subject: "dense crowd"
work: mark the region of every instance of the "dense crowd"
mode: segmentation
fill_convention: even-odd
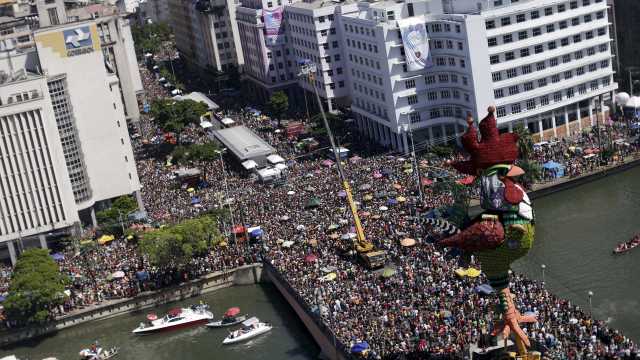
[[[142,118],[143,137],[134,140],[143,199],[150,218],[155,222],[176,222],[225,205],[230,207],[234,223],[261,227],[264,232],[262,247],[247,248],[230,241],[230,247],[216,247],[207,257],[197,258],[185,269],[155,269],[134,247],[123,240],[77,252],[69,248],[60,262],[61,270],[73,279],[67,303],[59,309],[61,313],[177,283],[264,257],[276,268],[305,301],[308,309],[318,314],[346,346],[367,340],[371,347],[370,358],[390,358],[398,354],[417,353],[456,359],[467,356],[469,347],[492,329],[493,298],[476,291],[484,278],[459,278],[454,274],[459,258],[433,243],[441,235],[419,219],[433,215],[433,209],[446,214],[455,199],[449,184],[464,179],[445,164],[460,157],[459,153],[448,157],[424,156],[417,161],[423,179],[423,202],[417,203],[416,178],[411,161],[402,154],[372,153],[355,138],[348,138],[354,152],[345,163],[345,174],[349,181],[367,239],[388,254],[387,275],[367,270],[357,262],[352,247],[355,230],[333,161],[316,154],[307,156],[281,133],[273,131],[274,125],[251,113],[230,114],[259,133],[287,159],[284,182],[270,185],[264,184],[238,170],[225,158],[225,169],[220,161],[189,164],[202,171],[202,180],[190,190],[174,177],[177,167],[149,153],[155,144],[162,142],[162,133],[146,114]],[[539,283],[514,274],[511,287],[517,295],[516,306],[523,312],[537,313],[539,322],[524,329],[550,359],[600,359],[635,356],[637,348],[633,342],[565,300],[553,296]],[[551,160],[561,161],[569,167],[576,158],[569,149],[574,143],[560,142],[535,151],[536,160],[542,163]],[[144,86],[152,97],[166,96],[166,92],[145,68],[141,67]],[[193,143],[209,141],[205,130],[191,126],[185,135]],[[401,246],[401,240],[415,238],[416,244],[410,247]],[[585,148],[593,145],[586,136],[579,145]],[[229,234],[233,224],[221,224],[222,231]],[[478,189],[467,189],[472,196]],[[0,291],[7,285],[0,280]]]

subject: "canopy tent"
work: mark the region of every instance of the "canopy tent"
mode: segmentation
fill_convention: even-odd
[[[272,164],[283,163],[285,162],[284,158],[277,154],[272,154],[266,157],[267,161]]]
[[[335,163],[331,160],[326,159],[328,160],[324,160],[320,163],[324,166],[329,167],[333,165]]]
[[[255,160],[259,158],[263,158],[275,152],[274,148],[248,128],[242,125],[213,131],[213,135],[226,147],[233,153],[238,160],[243,161],[251,159]]]
[[[633,96],[628,100],[624,106],[626,108],[631,108],[636,109],[640,108],[640,97],[637,96]]]
[[[363,353],[369,349],[369,344],[365,341],[354,344],[351,348],[351,352],[355,354]]]
[[[274,165],[275,169],[281,171],[281,172],[287,169],[289,167],[283,163],[278,163]]]
[[[389,278],[395,275],[396,273],[396,269],[391,267],[385,267],[383,271],[381,275],[381,276],[385,278]]]
[[[233,317],[239,314],[240,312],[240,308],[238,307],[232,307],[228,309],[224,314],[225,317]]]
[[[247,160],[241,163],[241,164],[245,170],[251,170],[257,167],[259,165],[253,160]]]
[[[338,192],[337,196],[341,198],[347,197],[345,196],[347,195],[346,191],[342,190]]]
[[[60,253],[55,253],[50,255],[55,261],[60,261],[64,260],[64,255]]]
[[[268,168],[264,168],[257,171],[260,181],[265,182],[273,181],[274,180],[280,177],[281,174],[281,170],[275,168],[267,167]]]
[[[220,121],[223,125],[228,126],[230,126],[236,123],[235,122],[233,119],[226,117],[220,120]]]
[[[257,238],[261,237],[264,233],[260,226],[254,226],[256,227],[251,227],[247,228],[247,231],[251,239],[252,238]]]
[[[336,151],[338,155],[339,159],[346,159],[349,155],[350,150],[346,148],[342,147],[338,147],[336,150]],[[329,149],[330,155],[335,161],[336,158],[333,149]]]
[[[477,286],[475,289],[476,292],[481,294],[488,295],[494,292],[494,289],[488,284],[484,284]]]
[[[199,197],[195,196],[194,195],[191,199],[191,205],[193,205],[200,204],[201,200]]]
[[[305,256],[304,260],[308,263],[312,263],[316,261],[317,261],[318,257],[317,256],[313,254],[308,254],[310,255]]]
[[[403,247],[410,247],[415,245],[416,244],[416,240],[412,238],[404,238],[406,239],[402,239],[400,242]]]
[[[240,234],[244,234],[245,230],[245,227],[241,225],[237,225],[232,228],[232,233],[237,235]]]
[[[103,245],[114,240],[116,238],[112,235],[102,235],[98,240],[98,244]]]
[[[202,121],[201,120],[200,125],[203,129],[207,129],[213,127],[213,124],[209,121],[208,121],[204,120],[206,121]]]
[[[563,176],[564,176],[564,171],[565,169],[563,165],[553,161],[549,161],[543,164],[543,168],[546,173],[554,178],[559,178]]]
[[[173,97],[173,99],[180,101],[185,100],[191,100],[204,103],[208,108],[208,110],[215,110],[219,109],[219,106],[205,95],[204,93],[196,92],[192,92],[186,95],[181,95]]]
[[[122,271],[117,271],[113,273],[112,272],[111,277],[114,279],[120,279],[125,277],[125,273]]]

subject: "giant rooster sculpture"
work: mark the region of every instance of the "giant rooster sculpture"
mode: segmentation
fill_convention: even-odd
[[[499,134],[494,114],[495,109],[492,105],[488,110],[488,115],[479,123],[480,141],[470,115],[467,120],[468,128],[462,139],[463,146],[470,155],[470,160],[453,163],[453,167],[462,173],[479,177],[481,189],[481,206],[484,211],[473,223],[456,234],[440,241],[441,246],[454,247],[475,254],[480,261],[484,272],[490,284],[498,292],[499,303],[496,310],[498,316],[494,334],[502,333],[506,340],[512,331],[515,336],[519,352],[524,355],[530,345],[528,338],[521,328],[520,323],[536,322],[535,316],[523,316],[516,308],[509,287],[509,272],[511,264],[528,253],[534,241],[534,216],[530,201],[523,187],[517,183],[516,178],[525,172],[514,164],[518,156],[518,135],[511,133]]]

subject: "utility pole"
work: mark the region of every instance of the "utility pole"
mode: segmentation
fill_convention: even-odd
[[[222,169],[225,189],[225,197],[229,197],[229,191],[227,179],[226,172],[222,155],[226,150],[226,148],[221,150],[216,150],[216,151],[219,155],[221,165]],[[231,232],[233,236],[234,242],[235,245],[237,242],[235,231],[234,232],[235,223],[232,204],[229,201],[229,209],[231,221]],[[248,242],[248,238],[246,241]],[[226,198],[225,203],[227,199]]]
[[[415,172],[413,175],[416,179],[416,184],[418,189],[418,193],[419,197],[418,198],[421,205],[424,199],[422,189],[421,183],[421,179],[419,167],[417,161],[412,127],[410,123],[406,123],[408,124],[404,124],[404,131],[409,134],[410,141],[411,145],[411,149],[412,165]]]

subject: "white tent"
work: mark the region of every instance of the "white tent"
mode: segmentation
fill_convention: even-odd
[[[272,181],[280,177],[280,170],[273,168],[264,168],[259,170],[258,171],[258,175],[261,181],[264,182]]]
[[[200,126],[204,129],[210,128],[213,127],[213,124],[209,121],[204,120],[206,121],[201,121]]]
[[[235,124],[235,121],[233,119],[226,117],[227,118],[223,118],[221,121],[223,125],[228,126]]]
[[[283,163],[277,163],[279,164],[275,164],[275,168],[281,171],[286,170],[287,168],[287,166]]]
[[[243,162],[242,161],[242,165],[246,170],[250,170],[253,169],[257,167],[257,163],[253,160],[248,160]]]
[[[636,109],[640,108],[640,97],[636,96],[633,96],[626,102],[625,107],[633,108]]]
[[[272,154],[272,155],[267,156],[267,160],[272,164],[284,163],[282,162],[286,161],[280,156],[276,154]]]

